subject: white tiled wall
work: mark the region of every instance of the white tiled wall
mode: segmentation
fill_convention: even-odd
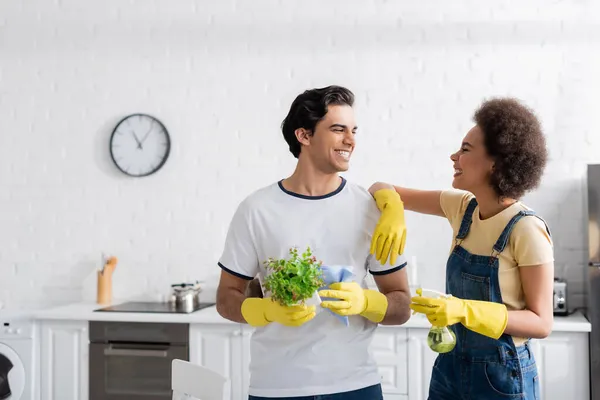
[[[496,95],[516,95],[538,111],[547,132],[551,158],[541,189],[524,200],[546,217],[555,235],[557,271],[571,279],[574,305],[581,305],[585,249],[585,163],[600,161],[599,107],[596,95],[600,92],[600,5],[591,1],[495,1],[494,6],[475,0],[413,2],[369,1],[101,0],[83,2],[74,0],[5,0],[0,6],[0,300],[10,307],[94,298],[94,273],[103,251],[120,257],[114,278],[115,296],[164,289],[173,281],[214,277],[227,225],[238,202],[253,190],[288,175],[295,165],[278,128],[293,98],[306,88],[339,83],[355,91],[360,128],[359,141],[348,177],[366,186],[378,179],[421,188],[440,188],[449,186],[452,169],[448,158],[472,123],[472,112],[484,98]],[[107,140],[118,119],[139,111],[157,116],[171,133],[174,147],[168,163],[156,176],[140,179],[127,179],[111,165]],[[444,220],[409,214],[408,254],[417,257],[420,283],[442,290],[444,261],[450,244],[450,230]]]

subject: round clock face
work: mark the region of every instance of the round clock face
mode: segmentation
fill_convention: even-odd
[[[154,117],[143,114],[134,114],[126,117],[117,124],[111,136],[110,143],[110,153],[114,163],[122,172],[130,176],[141,177],[151,175],[160,169],[166,161],[170,152],[170,137],[164,125]]]

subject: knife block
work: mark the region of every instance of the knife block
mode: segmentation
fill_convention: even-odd
[[[112,274],[110,271],[106,271],[103,274],[102,271],[97,271],[97,303],[103,305],[109,305],[112,301]]]

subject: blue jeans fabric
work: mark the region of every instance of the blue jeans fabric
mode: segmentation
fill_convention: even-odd
[[[528,343],[517,348],[510,335],[504,334],[497,340],[466,329],[462,324],[456,324],[450,327],[456,335],[456,346],[451,352],[438,355],[433,367],[428,400],[516,399],[539,400],[538,374],[535,360]],[[472,216],[477,204],[474,198],[468,206],[460,226],[455,245],[446,265],[446,293],[459,298],[502,303],[502,299],[498,277],[499,263],[497,257],[504,249],[507,244],[513,228],[520,219],[527,216],[536,216],[533,211],[521,211],[510,220],[488,255],[471,254],[460,245],[468,235],[472,220]]]
[[[449,353],[439,355],[434,364],[430,386],[428,399],[433,400],[480,399],[519,399],[540,400],[538,374],[535,360],[528,344],[518,347],[516,357],[508,347],[502,347],[496,355],[490,355],[482,357],[474,357],[469,360],[453,356]]]
[[[271,400],[275,399],[282,400],[383,400],[381,385],[378,384],[361,389],[347,392],[333,394],[309,396],[297,397],[282,397],[272,398],[249,396],[248,400]]]

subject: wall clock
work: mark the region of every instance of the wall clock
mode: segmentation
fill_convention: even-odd
[[[170,136],[163,124],[158,119],[146,114],[132,114],[122,119],[115,127],[110,138],[110,152],[112,160],[119,170],[130,176],[137,177],[142,177],[150,175],[158,171],[166,162],[170,153]]]

